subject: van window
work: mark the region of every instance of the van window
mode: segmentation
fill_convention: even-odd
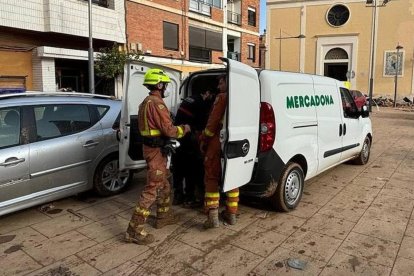
[[[356,105],[351,94],[348,89],[344,88],[341,87],[340,90],[341,97],[344,117],[349,118],[356,118],[358,117],[357,113],[358,110]]]

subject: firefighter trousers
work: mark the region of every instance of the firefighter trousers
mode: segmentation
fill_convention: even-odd
[[[205,187],[205,200],[204,204],[206,213],[210,209],[214,209],[219,207],[219,202],[220,198],[219,187],[221,180],[221,176],[222,172],[221,167],[221,144],[217,135],[215,135],[209,140],[205,154],[204,166],[205,168],[205,175],[204,179]],[[232,214],[236,214],[238,209],[239,193],[239,188],[230,191],[226,193],[227,197],[226,202],[226,211]]]

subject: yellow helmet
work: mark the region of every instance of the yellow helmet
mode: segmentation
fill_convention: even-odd
[[[161,82],[165,83],[169,83],[171,82],[169,77],[163,70],[159,69],[150,69],[145,73],[143,85],[155,85]]]

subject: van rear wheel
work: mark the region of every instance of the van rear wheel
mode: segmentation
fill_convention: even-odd
[[[304,174],[302,169],[300,165],[293,162],[289,162],[283,171],[280,178],[278,182],[278,186],[275,192],[271,198],[271,203],[274,208],[280,211],[288,212],[296,208],[299,203],[302,196],[304,184]]]

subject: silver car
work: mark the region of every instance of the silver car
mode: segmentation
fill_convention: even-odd
[[[116,136],[119,126],[119,118],[121,106],[121,101],[98,95],[74,93],[23,93],[19,94],[0,95],[0,215],[78,193],[93,188],[101,195],[106,196],[116,194],[125,188],[132,178],[129,171],[119,172],[118,167],[118,143]]]

